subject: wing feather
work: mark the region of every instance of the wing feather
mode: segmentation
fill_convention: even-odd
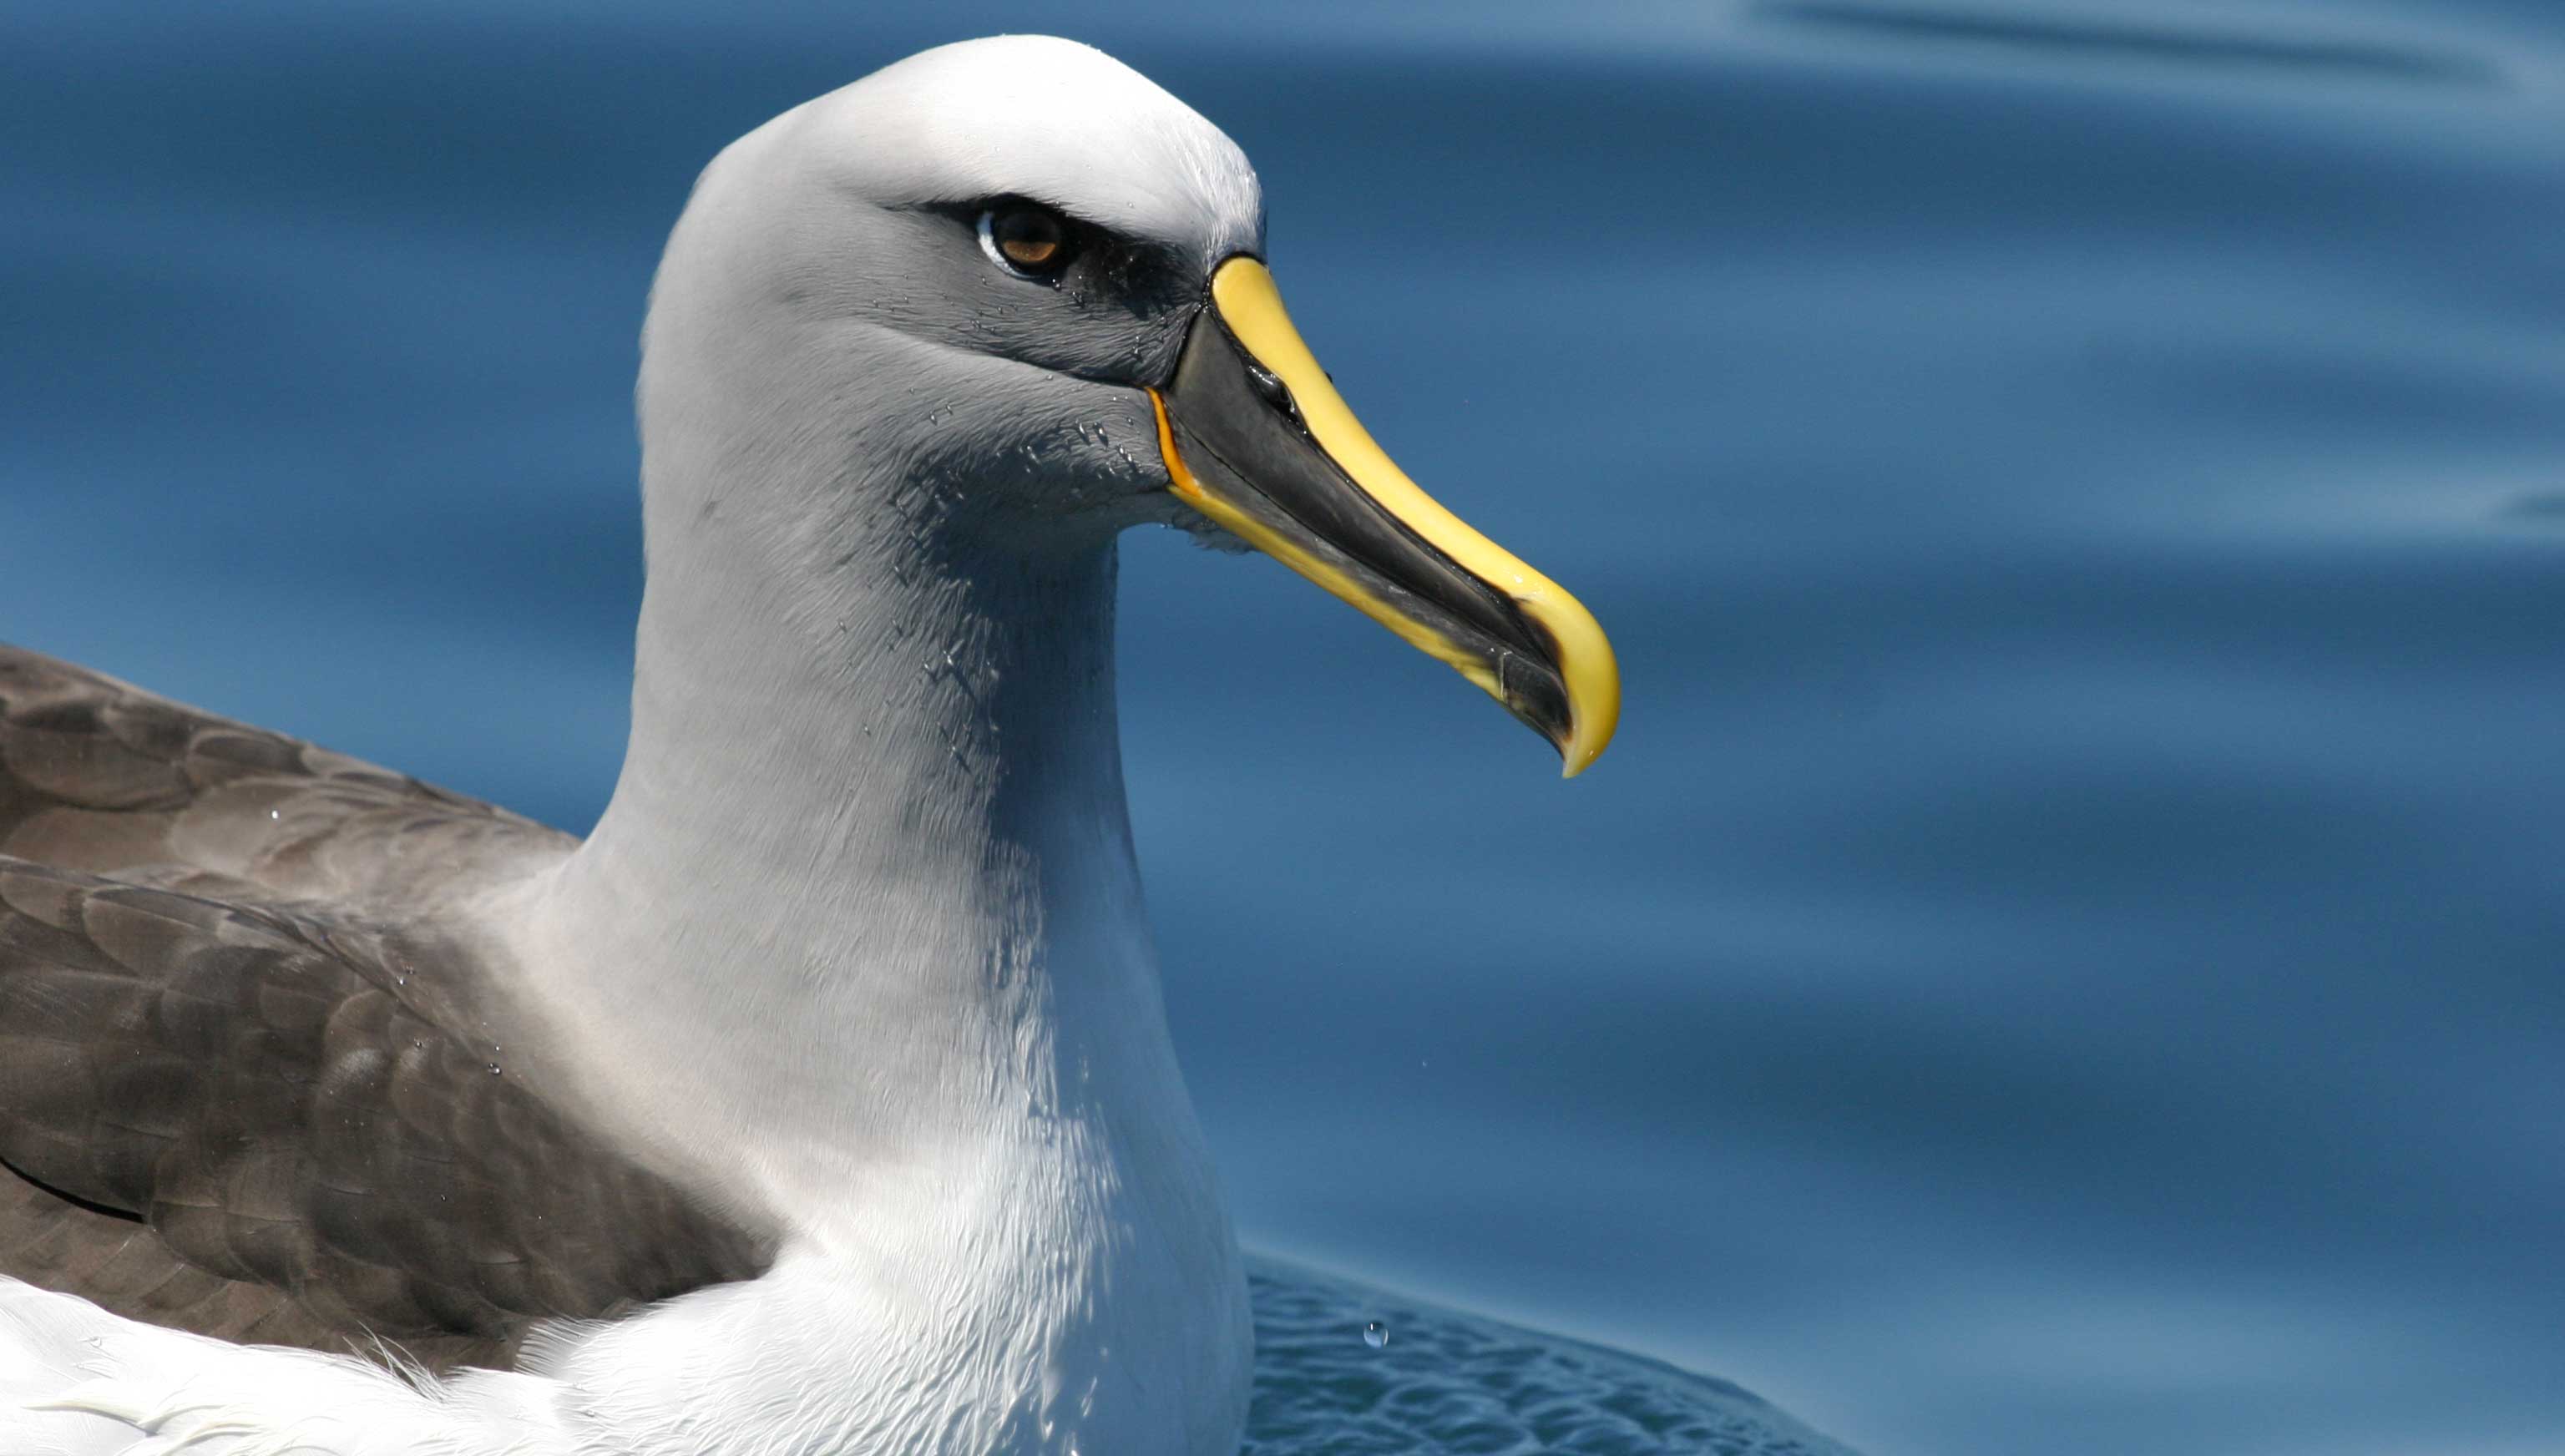
[[[438,934],[435,905],[575,844],[552,830],[362,763],[186,709],[68,665],[0,646],[0,1273],[87,1297],[116,1313],[227,1337],[370,1351],[382,1340],[427,1365],[507,1364],[530,1328],[547,1319],[600,1319],[710,1283],[753,1277],[773,1261],[773,1234],[707,1210],[538,1098],[490,1045],[481,1014],[494,1000],[478,962]]]

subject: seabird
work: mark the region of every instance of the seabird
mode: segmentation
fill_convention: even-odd
[[[1457,669],[1557,745],[1572,776],[1605,748],[1618,710],[1611,649],[1575,600],[1427,498],[1370,439],[1292,328],[1267,268],[1260,184],[1230,138],[1137,73],[1082,45],[1021,36],[936,48],[785,114],[729,146],[703,171],[669,241],[649,302],[638,393],[647,564],[627,756],[607,812],[583,842],[481,803],[19,649],[0,649],[0,1449],[8,1452],[704,1453],[1231,1453],[1249,1397],[1252,1335],[1241,1262],[1170,1045],[1127,822],[1113,696],[1114,539],[1134,523],[1171,523],[1259,547]]]

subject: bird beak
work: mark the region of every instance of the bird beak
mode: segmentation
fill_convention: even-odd
[[[1167,387],[1152,390],[1161,449],[1175,494],[1221,526],[1342,599],[1481,687],[1558,748],[1566,777],[1575,777],[1605,750],[1618,721],[1619,683],[1613,651],[1594,617],[1568,593],[1468,526],[1431,498],[1390,460],[1351,412],[1292,325],[1264,263],[1244,255],[1229,258],[1213,273],[1210,307],[1195,321]]]

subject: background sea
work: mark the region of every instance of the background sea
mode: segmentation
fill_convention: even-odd
[[[1620,745],[1578,783],[1478,694],[1273,564],[1134,537],[1123,590],[1125,752],[1180,1049],[1252,1245],[1401,1290],[1731,1376],[1877,1456],[2526,1456],[2565,1447],[2565,11],[2523,0],[2351,4],[1786,0],[1748,4],[843,4],[477,0],[445,5],[10,3],[0,8],[0,635],[583,830],[613,781],[639,577],[629,385],[649,270],[696,168],[738,131],[924,44],[1005,29],[1048,29],[1104,44],[1224,124],[1263,168],[1276,268],[1302,328],[1374,430],[1431,490],[1583,596],[1615,634],[1629,687]]]

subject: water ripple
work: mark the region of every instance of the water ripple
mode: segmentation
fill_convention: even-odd
[[[1925,8],[1884,7],[1833,0],[1758,0],[1747,13],[1756,19],[1914,40],[1991,45],[2055,56],[2136,60],[2196,67],[2245,68],[2343,75],[2411,84],[2488,86],[2499,82],[2498,70],[2483,58],[2380,40],[2267,34],[2186,28],[2119,19],[2071,18]]]
[[[1257,1384],[1244,1456],[1366,1456],[1421,1452],[1582,1456],[1629,1456],[1660,1452],[1715,1453],[1719,1456],[1852,1456],[1846,1447],[1816,1434],[1741,1387],[1660,1362],[1380,1293],[1275,1261],[1256,1260],[1252,1276],[1258,1339]],[[1396,1338],[1375,1347],[1363,1334],[1374,1323],[1396,1332]]]

